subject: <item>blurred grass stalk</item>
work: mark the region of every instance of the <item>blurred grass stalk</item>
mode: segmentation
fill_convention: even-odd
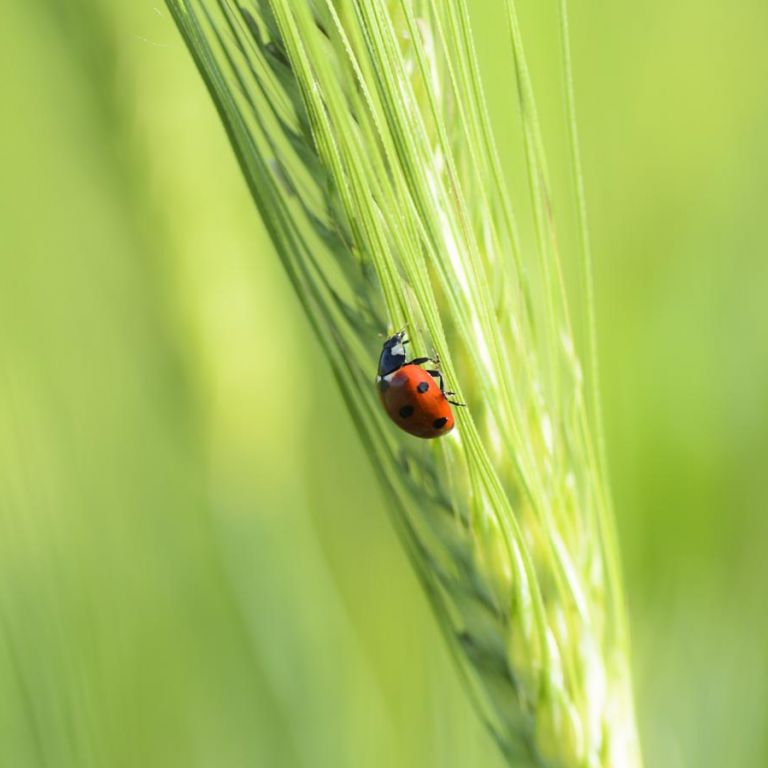
[[[356,425],[389,494],[395,522],[478,709],[511,766],[640,766],[628,663],[628,643],[618,554],[600,444],[588,243],[575,128],[566,9],[561,3],[564,68],[582,242],[558,244],[551,212],[546,160],[515,7],[510,0],[498,21],[510,24],[530,201],[514,206],[504,181],[486,104],[465,0],[315,0],[312,4],[295,0],[168,0],[168,5],[217,106],[259,210],[329,360]],[[458,429],[449,437],[426,444],[397,432],[382,413],[372,381],[381,332],[408,326],[415,355],[438,353],[449,384],[470,407],[457,411]],[[588,306],[586,351],[577,350],[559,247],[580,266]],[[531,243],[522,243],[515,212],[530,216]],[[586,387],[579,357],[590,360]]]

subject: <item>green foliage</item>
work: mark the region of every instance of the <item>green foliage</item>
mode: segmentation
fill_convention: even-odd
[[[15,768],[200,768],[254,765],[272,768],[496,768],[503,760],[470,703],[387,513],[391,511],[311,329],[258,216],[207,92],[167,10],[132,0],[13,0],[3,5],[0,151],[0,766]],[[646,764],[668,768],[766,765],[768,518],[765,514],[768,246],[762,214],[768,125],[768,4],[651,0],[639,5],[592,3],[570,7],[586,190],[590,205],[606,437],[630,610],[638,719]],[[577,347],[590,382],[576,208],[573,203],[556,3],[518,2],[544,143]],[[525,254],[534,253],[535,239],[504,3],[468,2],[489,114]],[[365,341],[374,366],[379,320]],[[460,380],[477,420],[475,384]],[[446,125],[453,141],[459,118]]]

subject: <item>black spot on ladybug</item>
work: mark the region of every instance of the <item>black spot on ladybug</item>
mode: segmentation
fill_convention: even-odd
[[[418,393],[425,393],[429,388],[429,383],[425,381],[423,381],[418,384],[417,389]]]
[[[399,410],[399,415],[403,418],[408,418],[413,414],[415,409],[413,405],[404,405]]]
[[[380,391],[382,392],[386,391],[389,387],[390,385],[388,381],[387,380],[383,378],[379,380],[378,385]]]
[[[433,422],[433,427],[436,429],[442,429],[445,425],[446,424],[448,419],[446,417],[442,417],[437,419]]]

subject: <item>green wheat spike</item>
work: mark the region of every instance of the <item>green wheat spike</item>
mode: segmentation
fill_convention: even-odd
[[[499,4],[499,21],[510,23],[535,242],[523,243],[518,228],[519,211],[506,188],[479,72],[468,10],[464,0],[316,0],[310,3],[296,0],[168,0],[168,5],[216,105],[261,216],[326,353],[363,442],[392,499],[393,518],[479,712],[509,762],[516,766],[635,768],[641,764],[633,713],[623,599],[601,451],[596,448],[596,390],[593,350],[588,351],[589,397],[585,391],[560,258],[589,258],[587,240],[582,251],[555,238],[545,154],[515,6]],[[468,407],[457,410],[457,430],[429,446],[396,430],[382,411],[372,383],[381,332],[408,327],[416,355],[438,353],[446,379]],[[572,94],[566,13],[562,14],[569,106]],[[580,169],[576,160],[580,211],[584,208]]]

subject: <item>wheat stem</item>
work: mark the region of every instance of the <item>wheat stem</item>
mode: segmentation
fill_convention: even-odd
[[[589,315],[590,404],[587,408],[552,210],[546,156],[514,2],[507,0],[535,237],[533,245],[523,241],[499,159],[475,50],[466,2],[378,0],[296,2],[291,0],[166,0],[216,104],[258,208],[323,347],[366,448],[392,500],[393,518],[480,714],[512,766],[639,766],[628,670],[623,598],[604,465],[593,446],[598,412],[591,264],[574,112],[566,15],[562,15],[563,53]],[[457,412],[458,430],[429,446],[396,431],[379,406],[372,383],[379,333],[408,325],[416,354],[438,352],[447,381],[468,406]]]

